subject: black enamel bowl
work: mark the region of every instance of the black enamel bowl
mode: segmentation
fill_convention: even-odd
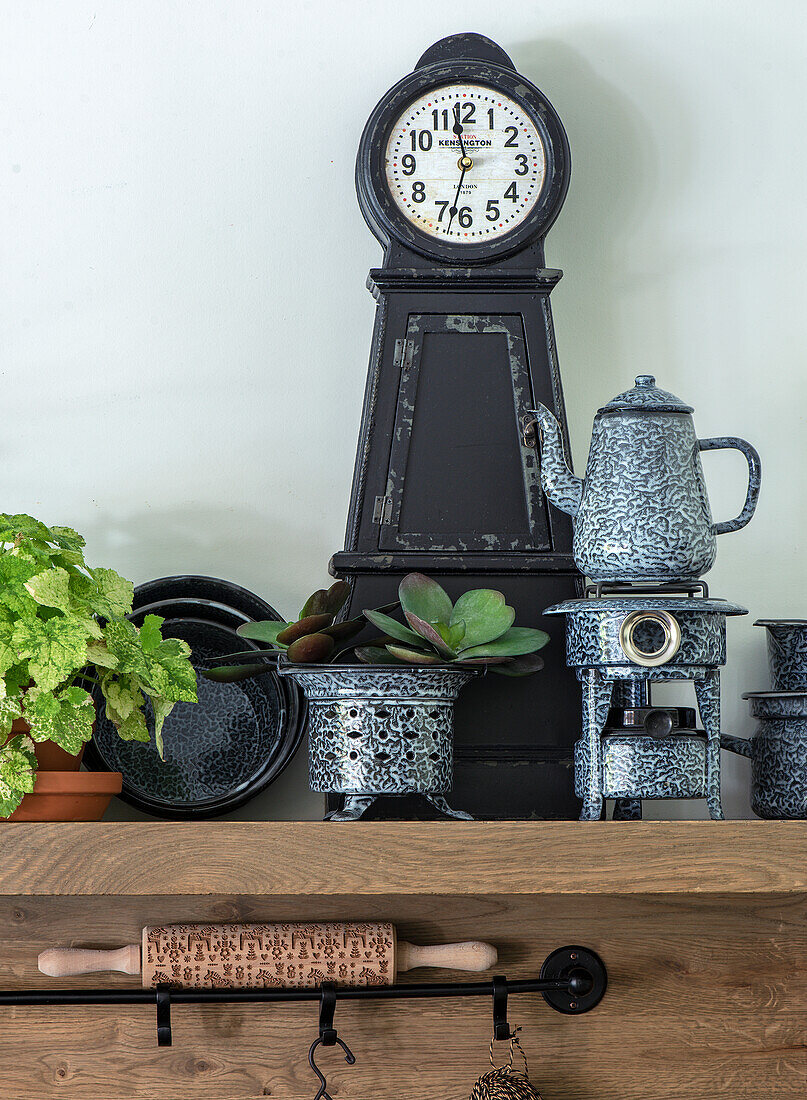
[[[161,760],[153,743],[123,742],[104,714],[103,703],[95,688],[99,716],[94,737],[84,756],[90,769],[120,771],[124,778],[120,797],[140,810],[158,817],[201,818],[217,816],[238,808],[271,784],[289,763],[301,741],[305,724],[305,706],[298,688],[272,671],[235,684],[217,684],[200,676],[220,654],[251,647],[251,643],[235,634],[241,624],[258,619],[280,620],[278,613],[253,593],[210,577],[163,578],[136,588],[131,620],[139,627],[148,613],[164,617],[163,636],[184,639],[192,648],[191,660],[197,671],[199,703],[177,703],[163,726],[165,760]],[[150,727],[154,721],[149,704],[145,710]]]

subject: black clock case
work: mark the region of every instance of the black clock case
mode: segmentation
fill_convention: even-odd
[[[463,689],[456,710],[454,807],[484,818],[576,818],[580,807],[572,791],[572,747],[580,731],[579,687],[565,663],[563,639],[554,623],[541,618],[545,606],[580,594],[581,579],[571,559],[572,530],[569,518],[549,508],[540,486],[536,452],[522,440],[522,419],[537,399],[555,412],[566,436],[566,422],[549,297],[562,272],[544,267],[543,235],[557,215],[569,184],[569,148],[559,120],[543,95],[515,72],[505,53],[483,36],[458,34],[427,51],[418,70],[397,85],[374,112],[362,138],[357,165],[357,186],[363,215],[386,248],[383,268],[372,270],[367,283],[378,302],[344,550],[333,557],[330,571],[352,583],[347,615],[394,600],[399,580],[414,569],[438,578],[453,598],[470,587],[498,587],[517,610],[517,624],[543,626],[553,638],[543,653],[545,669],[520,681],[489,673]],[[429,85],[457,79],[485,83],[506,73],[505,89],[553,131],[545,189],[525,224],[499,242],[469,246],[476,254],[470,262],[456,263],[456,244],[439,259],[430,254],[443,242],[422,243],[382,201],[387,189],[372,150],[384,149],[387,130],[407,102]],[[381,799],[368,816],[419,816],[425,809],[417,800]]]
[[[557,217],[567,192],[570,174],[570,151],[565,131],[555,110],[540,90],[516,72],[508,55],[488,39],[488,57],[481,58],[465,51],[480,52],[478,35],[457,35],[443,41],[446,47],[436,53],[434,47],[422,57],[415,71],[398,82],[377,105],[363,131],[356,162],[356,187],[362,213],[376,236],[386,247],[393,238],[412,251],[434,260],[463,265],[488,263],[492,259],[516,253],[539,234],[543,236]],[[386,186],[384,166],[387,140],[390,129],[407,105],[427,90],[456,82],[468,82],[488,86],[515,99],[532,119],[542,139],[546,156],[545,182],[535,206],[521,225],[503,237],[476,244],[462,244],[436,238],[420,231],[403,215]],[[460,51],[460,56],[450,57],[450,51]]]

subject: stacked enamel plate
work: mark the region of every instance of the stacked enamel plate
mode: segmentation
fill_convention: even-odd
[[[190,645],[198,679],[198,704],[178,703],[164,723],[164,759],[160,759],[154,743],[124,742],[104,714],[103,700],[96,699],[99,716],[93,740],[84,757],[89,768],[123,773],[121,798],[141,810],[158,817],[195,818],[218,816],[243,805],[274,781],[290,761],[300,743],[305,725],[305,705],[295,684],[271,671],[235,684],[216,684],[200,675],[218,655],[251,645],[235,633],[246,622],[281,619],[273,608],[253,593],[229,582],[202,576],[173,576],[149,582],[136,588],[131,619],[139,627],[148,613],[163,617],[163,637],[183,639]],[[154,722],[147,706],[149,725]]]

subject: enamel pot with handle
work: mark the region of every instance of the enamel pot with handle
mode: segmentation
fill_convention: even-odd
[[[721,747],[751,760],[752,782],[752,809],[757,816],[764,819],[807,819],[807,693],[786,691],[744,693],[743,698],[749,700],[752,714],[758,724],[750,740],[725,734],[721,735]]]
[[[559,424],[547,407],[538,404],[524,430],[530,442],[537,424],[540,434],[540,469],[542,485],[551,503],[574,519],[573,554],[578,569],[591,580],[600,582],[673,581],[698,578],[712,567],[716,554],[716,535],[742,529],[754,515],[760,487],[761,467],[758,452],[745,440],[732,437],[697,439],[690,407],[673,395],[657,387],[653,376],[640,374],[632,388],[614,398],[596,413],[585,477],[577,479],[567,465]],[[728,448],[740,450],[748,462],[748,486],[744,506],[736,519],[715,523],[712,519],[700,456],[702,451]]]

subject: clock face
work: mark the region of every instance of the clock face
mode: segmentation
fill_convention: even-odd
[[[409,104],[391,128],[385,151],[385,174],[390,195],[407,220],[422,233],[460,245],[479,245],[509,234],[527,218],[540,197],[546,176],[546,150],[534,121],[516,101],[490,87],[472,83],[457,83],[431,89]]]

